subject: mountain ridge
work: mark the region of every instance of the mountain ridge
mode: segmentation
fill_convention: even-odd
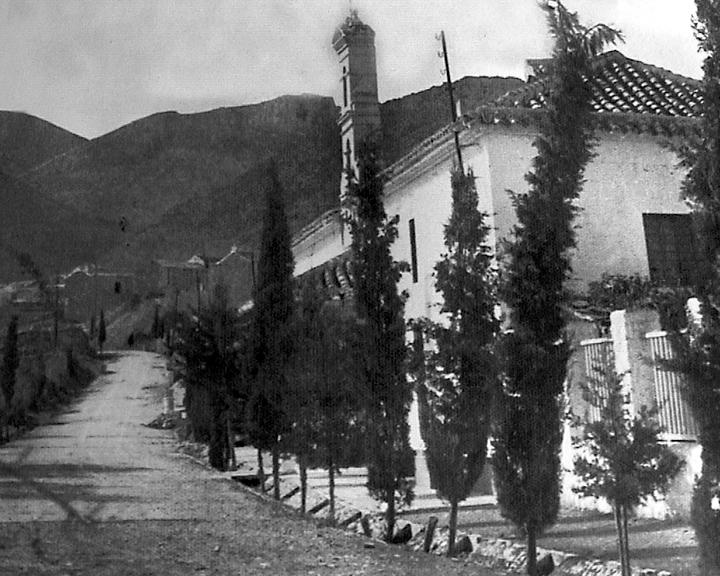
[[[195,253],[224,252],[232,243],[257,251],[267,164],[274,159],[283,188],[291,233],[298,230],[337,204],[342,163],[337,107],[331,97],[302,94],[244,106],[224,107],[197,113],[159,112],[129,123],[90,141],[40,120],[28,141],[17,140],[18,126],[29,119],[9,119],[0,112],[0,147],[3,143],[3,125],[14,123],[6,142],[16,143],[4,165],[0,156],[0,173],[6,163],[12,170],[7,181],[0,179],[0,188],[14,181],[32,200],[27,207],[48,236],[55,236],[57,248],[37,237],[23,236],[27,252],[51,251],[36,257],[38,261],[51,262],[53,250],[72,266],[85,263],[66,258],[60,247],[78,245],[66,224],[56,226],[42,206],[43,202],[76,226],[78,239],[97,238],[88,249],[65,251],[106,265],[149,272],[158,258],[185,259]],[[438,86],[381,104],[384,162],[389,165],[448,122],[450,114],[446,88]],[[467,109],[485,103],[522,84],[518,79],[467,77],[455,83],[455,90]],[[48,131],[48,147],[38,146],[44,129]],[[6,275],[0,266],[0,283],[18,275]]]

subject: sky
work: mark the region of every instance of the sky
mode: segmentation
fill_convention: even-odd
[[[23,111],[91,139],[150,114],[170,110],[187,113],[259,102],[287,94],[313,93],[337,97],[340,76],[331,42],[333,32],[353,7],[375,31],[380,101],[390,100],[440,84],[444,81],[438,33],[445,31],[453,79],[471,75],[524,77],[526,59],[548,56],[551,47],[544,15],[534,0],[221,0],[0,0],[0,110]],[[617,47],[624,55],[695,78],[701,78],[702,55],[698,51],[690,21],[695,12],[694,0],[565,0],[566,7],[579,13],[583,24],[610,24],[624,32],[626,43]]]

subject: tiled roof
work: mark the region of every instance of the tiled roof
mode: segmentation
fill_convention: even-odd
[[[599,57],[596,66],[596,73],[592,84],[593,99],[592,104],[595,111],[599,113],[622,113],[660,115],[676,117],[699,117],[702,98],[699,81],[678,75],[666,70],[627,58],[618,51],[611,51]],[[507,94],[496,101],[497,106],[536,109],[544,107],[548,86],[547,80],[541,77],[521,88]]]
[[[668,137],[696,137],[699,131],[700,108],[702,97],[700,81],[675,74],[667,70],[628,58],[618,51],[611,51],[599,56],[592,89],[597,128],[606,131],[635,132]],[[385,177],[392,178],[408,169],[433,150],[452,141],[454,133],[461,133],[473,125],[510,125],[531,126],[536,125],[543,112],[549,87],[547,79],[543,77],[548,59],[528,61],[538,75],[525,85],[504,95],[491,104],[482,106],[447,125],[417,145],[407,154],[385,170]]]

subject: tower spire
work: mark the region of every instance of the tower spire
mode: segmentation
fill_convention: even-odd
[[[357,152],[361,142],[376,135],[380,128],[380,113],[378,95],[375,48],[374,41],[375,34],[371,27],[362,22],[356,10],[351,9],[350,14],[334,34],[332,44],[338,56],[341,78],[340,116],[338,122],[340,127],[343,158],[343,169],[340,196],[344,216],[348,217],[346,197],[348,172],[357,172]]]

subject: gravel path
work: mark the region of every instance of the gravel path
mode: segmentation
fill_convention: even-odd
[[[443,574],[448,576],[486,573],[473,566],[378,543],[374,549],[365,549],[365,539],[334,529],[325,528],[232,482],[176,452],[173,433],[145,427],[160,411],[165,370],[162,358],[150,353],[132,352],[119,354],[109,361],[107,373],[94,382],[75,406],[58,416],[50,425],[39,427],[22,439],[0,447],[0,575],[31,574],[65,575],[284,574]]]

